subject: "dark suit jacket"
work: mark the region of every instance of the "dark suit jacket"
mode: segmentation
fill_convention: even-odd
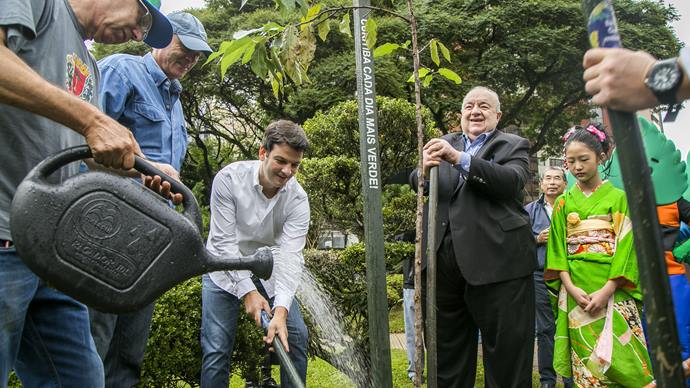
[[[528,216],[523,207],[523,188],[530,176],[528,152],[529,144],[526,139],[497,130],[471,160],[470,170],[466,180],[459,184],[459,170],[443,160],[439,167],[439,190],[436,238],[437,251],[448,228],[450,228],[456,259],[463,275],[470,285],[482,285],[504,281],[530,275],[537,268],[535,241],[531,231]],[[453,133],[443,136],[455,149],[464,150],[464,140],[461,133]],[[417,188],[417,170],[410,175],[410,183]]]

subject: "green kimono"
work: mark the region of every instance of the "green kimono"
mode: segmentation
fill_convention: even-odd
[[[583,387],[642,387],[654,380],[640,318],[641,300],[637,262],[633,244],[632,227],[628,214],[627,202],[624,193],[606,181],[587,198],[576,184],[556,200],[553,212],[550,232],[548,240],[545,278],[549,287],[559,293],[555,305],[556,327],[554,357],[554,368],[559,375],[573,378],[576,385]],[[617,289],[613,296],[613,306],[608,306],[591,315],[583,310],[566,291],[559,278],[560,271],[568,271],[574,285],[589,294],[602,288],[607,281],[622,278],[626,285]]]

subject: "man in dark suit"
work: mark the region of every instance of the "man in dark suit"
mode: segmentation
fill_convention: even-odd
[[[463,102],[461,123],[462,133],[452,133],[430,141],[424,146],[423,163],[426,177],[430,167],[439,166],[439,189],[436,246],[438,260],[437,291],[438,385],[442,387],[474,387],[476,369],[478,329],[481,333],[486,387],[522,387],[531,386],[534,339],[535,296],[532,275],[537,266],[535,248],[527,214],[523,208],[523,188],[529,177],[528,140],[497,130],[501,115],[499,98],[495,92],[485,87],[476,87],[466,95]],[[417,170],[411,174],[411,183],[416,187],[417,175]]]

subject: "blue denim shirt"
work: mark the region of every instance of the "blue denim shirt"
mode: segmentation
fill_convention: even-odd
[[[103,111],[126,127],[130,129],[138,142],[143,153],[148,159],[172,165],[179,172],[187,150],[187,133],[181,103],[179,98],[182,87],[178,80],[169,80],[150,53],[142,57],[123,54],[110,55],[97,63],[101,72],[101,81],[99,93]]]
[[[538,200],[531,202],[524,207],[529,216],[533,235],[536,241],[536,238],[542,230],[550,227],[550,218],[545,208],[546,200],[542,193]],[[539,270],[543,271],[545,264],[545,260],[547,248],[546,244],[537,244],[537,257]]]

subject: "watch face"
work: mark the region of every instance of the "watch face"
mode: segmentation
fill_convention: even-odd
[[[676,66],[672,64],[665,64],[662,66],[658,66],[652,75],[650,85],[654,90],[659,91],[667,91],[671,89],[679,80],[680,74]]]

